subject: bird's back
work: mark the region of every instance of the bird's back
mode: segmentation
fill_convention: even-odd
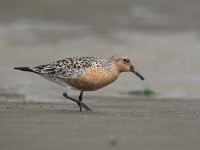
[[[49,64],[32,67],[33,72],[37,73],[41,75],[42,74],[48,76],[54,77],[73,78],[79,77],[84,74],[87,70],[93,67],[97,67],[109,70],[111,67],[111,62],[108,60],[103,58],[95,57],[72,57],[64,59],[63,59]]]
[[[34,73],[38,74],[43,77],[58,84],[62,86],[66,86],[70,84],[66,83],[68,81],[74,81],[79,78],[83,76],[84,74],[90,70],[96,68],[105,71],[109,72],[111,70],[112,64],[109,60],[103,58],[95,57],[72,57],[64,59],[48,64],[44,65],[42,65],[30,68]]]

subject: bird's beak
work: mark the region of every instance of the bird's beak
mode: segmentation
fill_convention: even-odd
[[[144,78],[139,72],[136,71],[136,70],[133,66],[132,64],[130,67],[130,71],[137,75],[143,82]]]

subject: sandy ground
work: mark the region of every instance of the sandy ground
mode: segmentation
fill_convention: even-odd
[[[165,150],[200,150],[200,71],[199,67],[200,45],[200,0],[149,0],[112,0],[108,1],[92,0],[77,1],[71,0],[44,0],[40,1],[30,0],[0,0],[0,129],[0,150],[44,149],[48,150],[63,149],[121,149],[128,150],[132,149]],[[126,52],[132,59],[135,66],[146,79],[143,83],[134,75],[130,73],[122,73],[118,80],[111,85],[97,91],[84,93],[84,101],[95,111],[79,113],[76,105],[64,99],[62,95],[63,88],[59,88],[56,84],[51,83],[36,75],[13,70],[15,66],[36,66],[72,56],[96,56],[109,58],[115,53],[121,51]],[[157,94],[152,97],[141,97],[129,95],[129,91],[142,90],[147,87],[151,89]],[[70,92],[70,95],[77,97],[78,92]]]
[[[165,150],[199,150],[200,145],[199,141],[200,137],[200,100],[195,100],[143,99],[92,99],[88,98],[85,102],[94,110],[91,112],[77,112],[78,107],[72,103],[7,103],[5,102],[0,104],[0,147],[4,150],[9,150],[13,149],[17,150],[28,149],[32,150],[35,149],[51,150],[60,149],[84,149],[82,150],[91,149],[101,150],[104,149],[121,149],[128,150],[132,149]]]

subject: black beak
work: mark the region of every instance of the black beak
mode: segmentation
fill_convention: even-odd
[[[135,68],[131,65],[130,67],[130,71],[137,75],[143,82],[144,78],[139,72],[137,72]]]

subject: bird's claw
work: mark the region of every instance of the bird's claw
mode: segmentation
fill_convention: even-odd
[[[79,102],[81,103],[78,103],[79,108],[80,106],[80,111],[82,111],[82,107],[87,111],[92,111],[92,109],[90,109],[85,103]]]

